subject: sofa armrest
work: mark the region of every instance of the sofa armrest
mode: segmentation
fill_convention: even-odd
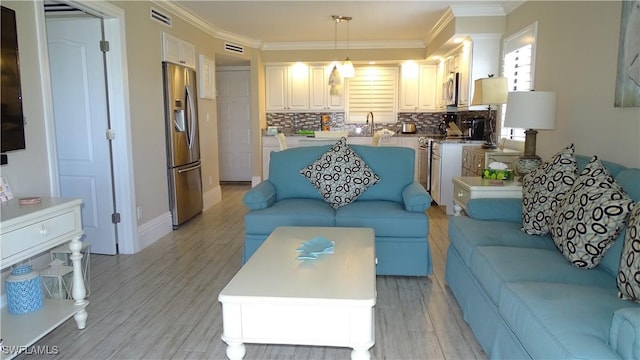
[[[469,217],[479,220],[484,220],[505,221],[521,223],[522,221],[522,200],[518,198],[477,198],[468,200],[466,212]]]
[[[243,203],[251,210],[258,210],[267,208],[273,205],[276,199],[276,190],[273,184],[268,180],[264,180],[248,191],[245,194],[243,198]]]
[[[411,212],[423,212],[429,208],[431,204],[432,199],[428,193],[421,184],[417,182],[413,182],[407,186],[403,189],[402,194],[404,205],[405,210]]]
[[[640,359],[640,307],[634,307],[632,308],[622,308],[615,311],[612,320],[610,328],[610,347],[623,359]]]

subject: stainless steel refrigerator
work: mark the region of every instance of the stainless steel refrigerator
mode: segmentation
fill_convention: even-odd
[[[202,212],[203,205],[197,107],[197,98],[196,89],[197,80],[195,70],[179,65],[163,62],[166,134],[167,138],[167,159],[170,209],[174,229]]]

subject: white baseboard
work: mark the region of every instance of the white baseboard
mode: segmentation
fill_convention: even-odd
[[[145,223],[139,226],[137,230],[138,234],[135,252],[138,252],[150,245],[162,237],[170,233],[173,229],[171,213],[167,212],[160,216]]]
[[[260,183],[261,181],[262,183],[262,178],[259,176],[254,176],[252,177],[251,186],[254,187]]]
[[[220,184],[211,190],[203,194],[203,211],[205,211],[214,205],[222,201],[222,196]]]

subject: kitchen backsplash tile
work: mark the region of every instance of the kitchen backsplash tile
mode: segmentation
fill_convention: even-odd
[[[321,126],[321,116],[327,114],[323,112],[287,113],[276,113],[270,112],[266,114],[267,126],[277,126],[280,132],[287,134],[291,134],[295,133],[299,130],[319,130]],[[375,123],[376,130],[386,128],[397,131],[401,129],[403,123],[412,122],[416,124],[417,133],[422,134],[437,134],[441,132],[440,127],[443,112],[424,112],[422,113],[398,113],[398,120],[395,124],[387,123]],[[336,112],[331,114],[331,128],[345,130],[355,134],[357,127],[363,128],[363,124],[345,124],[345,112]],[[486,111],[460,111],[455,113],[459,116],[458,126],[464,131],[466,130],[465,120],[486,117]],[[495,119],[495,110],[492,117]],[[496,128],[495,122],[492,127]]]

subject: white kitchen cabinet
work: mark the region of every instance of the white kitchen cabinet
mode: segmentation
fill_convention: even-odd
[[[457,59],[457,72],[459,73],[458,96],[458,107],[468,107],[470,104],[470,84],[471,80],[470,75],[470,66],[472,59],[472,47],[473,45],[471,41],[465,41],[458,54]]]
[[[331,66],[310,66],[309,75],[309,89],[310,93],[309,100],[309,110],[332,111],[340,111],[344,110],[344,95],[334,95],[330,94],[330,87],[328,84],[330,74],[333,67]]]
[[[281,65],[265,67],[266,73],[266,111],[301,111],[309,109],[309,66],[302,64],[298,64],[291,66]]]
[[[165,32],[163,32],[163,61],[169,62],[189,67],[195,69],[196,67],[196,54],[194,45]]]
[[[417,111],[426,111],[437,109],[436,96],[436,91],[437,69],[436,65],[430,65],[410,63],[403,65],[401,71],[400,98],[399,110],[408,112]]]
[[[463,146],[481,146],[481,142],[474,143],[450,142],[441,142],[437,141],[432,144],[433,148],[432,167],[432,184],[431,195],[438,205],[443,206],[447,215],[454,215],[453,200],[453,177],[461,176],[462,162],[462,154]]]
[[[78,329],[85,329],[87,314],[86,308],[88,304],[81,262],[83,243],[80,239],[83,234],[80,208],[82,204],[82,199],[43,198],[39,204],[20,205],[17,198],[2,203],[0,212],[1,262],[3,269],[30,259],[62,244],[69,244],[73,268],[71,293],[74,300],[55,300],[45,299],[43,307],[36,312],[18,315],[9,314],[8,306],[3,307],[0,316],[4,351],[0,355],[1,359],[13,358],[68,319],[74,317]],[[70,332],[67,336],[75,337],[78,335]]]
[[[420,145],[419,142],[419,137],[415,136],[409,137],[397,137],[400,141],[399,146],[413,149],[415,153],[414,162],[414,180],[419,183],[419,172],[418,153],[418,149]]]

